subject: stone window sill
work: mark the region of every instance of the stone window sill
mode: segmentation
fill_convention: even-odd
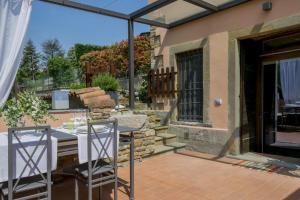
[[[170,124],[175,125],[180,125],[191,126],[204,127],[208,128],[212,128],[212,124],[208,123],[198,122],[193,122],[177,121],[171,121]]]

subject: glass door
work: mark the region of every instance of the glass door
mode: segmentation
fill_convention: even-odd
[[[262,75],[262,109],[263,117],[262,115],[263,125],[262,130],[263,152],[293,156],[300,156],[300,82],[300,58],[294,58],[292,59],[280,60],[263,64]]]

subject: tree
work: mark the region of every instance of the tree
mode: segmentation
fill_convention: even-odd
[[[100,73],[110,73],[120,77],[128,75],[128,40],[124,40],[120,42],[111,46],[110,47],[100,51],[95,51],[85,54],[80,58],[83,69],[87,74],[92,75],[96,75]],[[136,74],[146,74],[150,69],[151,64],[150,59],[150,54],[151,48],[149,36],[138,36],[135,40],[134,44],[135,52],[135,70]]]
[[[75,44],[73,48],[74,48],[74,51],[76,59],[79,63],[80,59],[80,57],[85,54],[93,51],[100,51],[105,49],[109,47],[107,46],[102,46],[86,44],[82,44],[76,43],[78,44]]]
[[[22,84],[23,83],[27,80],[30,80],[35,81],[38,75],[40,70],[39,67],[40,59],[40,55],[36,52],[36,48],[31,40],[29,40],[26,45],[24,49],[23,56],[19,70],[17,76],[17,81]]]
[[[60,43],[57,39],[49,39],[51,40],[47,40],[42,44],[43,54],[43,58],[46,64],[49,60],[54,58],[55,57],[63,57],[64,55],[64,51]]]
[[[51,58],[48,62],[48,68],[50,77],[54,78],[53,79],[54,87],[64,87],[68,86],[72,83],[73,83],[76,78],[75,75],[74,68],[73,68],[71,63],[69,60],[62,57],[53,57],[55,58]]]
[[[44,73],[47,74],[47,77],[51,76],[51,75],[49,71],[49,62],[55,58],[60,57],[64,58],[64,51],[58,39],[49,39],[42,43],[43,57],[43,59]],[[53,69],[54,71],[54,67],[52,62],[52,71]],[[54,79],[55,77],[52,76]],[[61,69],[56,69],[59,70],[60,70]],[[61,71],[57,72],[59,73]],[[51,73],[54,74],[54,72]],[[51,61],[53,62],[55,61]]]
[[[67,54],[67,59],[70,63],[73,69],[76,76],[76,79],[80,80],[82,76],[82,69],[80,63],[77,59],[76,56],[75,48],[74,46],[70,48]]]
[[[83,44],[78,43],[76,44],[70,48],[67,54],[67,58],[71,63],[73,67],[76,72],[78,80],[79,78],[80,80],[83,76],[83,72],[80,61],[80,57],[85,54],[90,52],[103,50],[109,47],[105,46],[99,46],[97,45]]]

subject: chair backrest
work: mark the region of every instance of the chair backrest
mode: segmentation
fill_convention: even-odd
[[[116,119],[111,119],[111,120],[92,122],[93,123],[88,123],[88,132],[87,145],[88,169],[91,173],[92,172],[96,169],[99,163],[99,160],[103,159],[107,159],[108,163],[115,167],[116,167],[117,163],[118,149],[118,120]],[[103,124],[106,128],[106,130],[105,130],[101,128],[101,130],[97,130],[97,126],[103,126]],[[96,158],[93,153],[96,153]]]
[[[47,199],[51,199],[51,182],[52,160],[52,146],[51,137],[50,126],[38,126],[36,127],[10,128],[8,130],[8,192],[9,190],[8,196],[9,200],[13,199],[13,196],[16,191],[21,179],[23,178],[35,176],[36,180],[40,183],[44,184],[48,191],[41,193],[40,197],[43,197]]]
[[[284,113],[285,111],[285,103],[283,99],[279,99],[278,102],[278,110],[280,113]]]

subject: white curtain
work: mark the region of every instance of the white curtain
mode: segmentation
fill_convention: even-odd
[[[284,60],[280,61],[280,75],[281,87],[284,100],[286,104],[295,104],[300,101],[300,59],[287,59],[289,60]]]
[[[0,107],[2,107],[6,101],[9,95],[13,85],[19,66],[22,56],[23,47],[25,42],[25,37],[27,30],[28,24],[30,17],[32,5],[32,0],[0,0]]]

